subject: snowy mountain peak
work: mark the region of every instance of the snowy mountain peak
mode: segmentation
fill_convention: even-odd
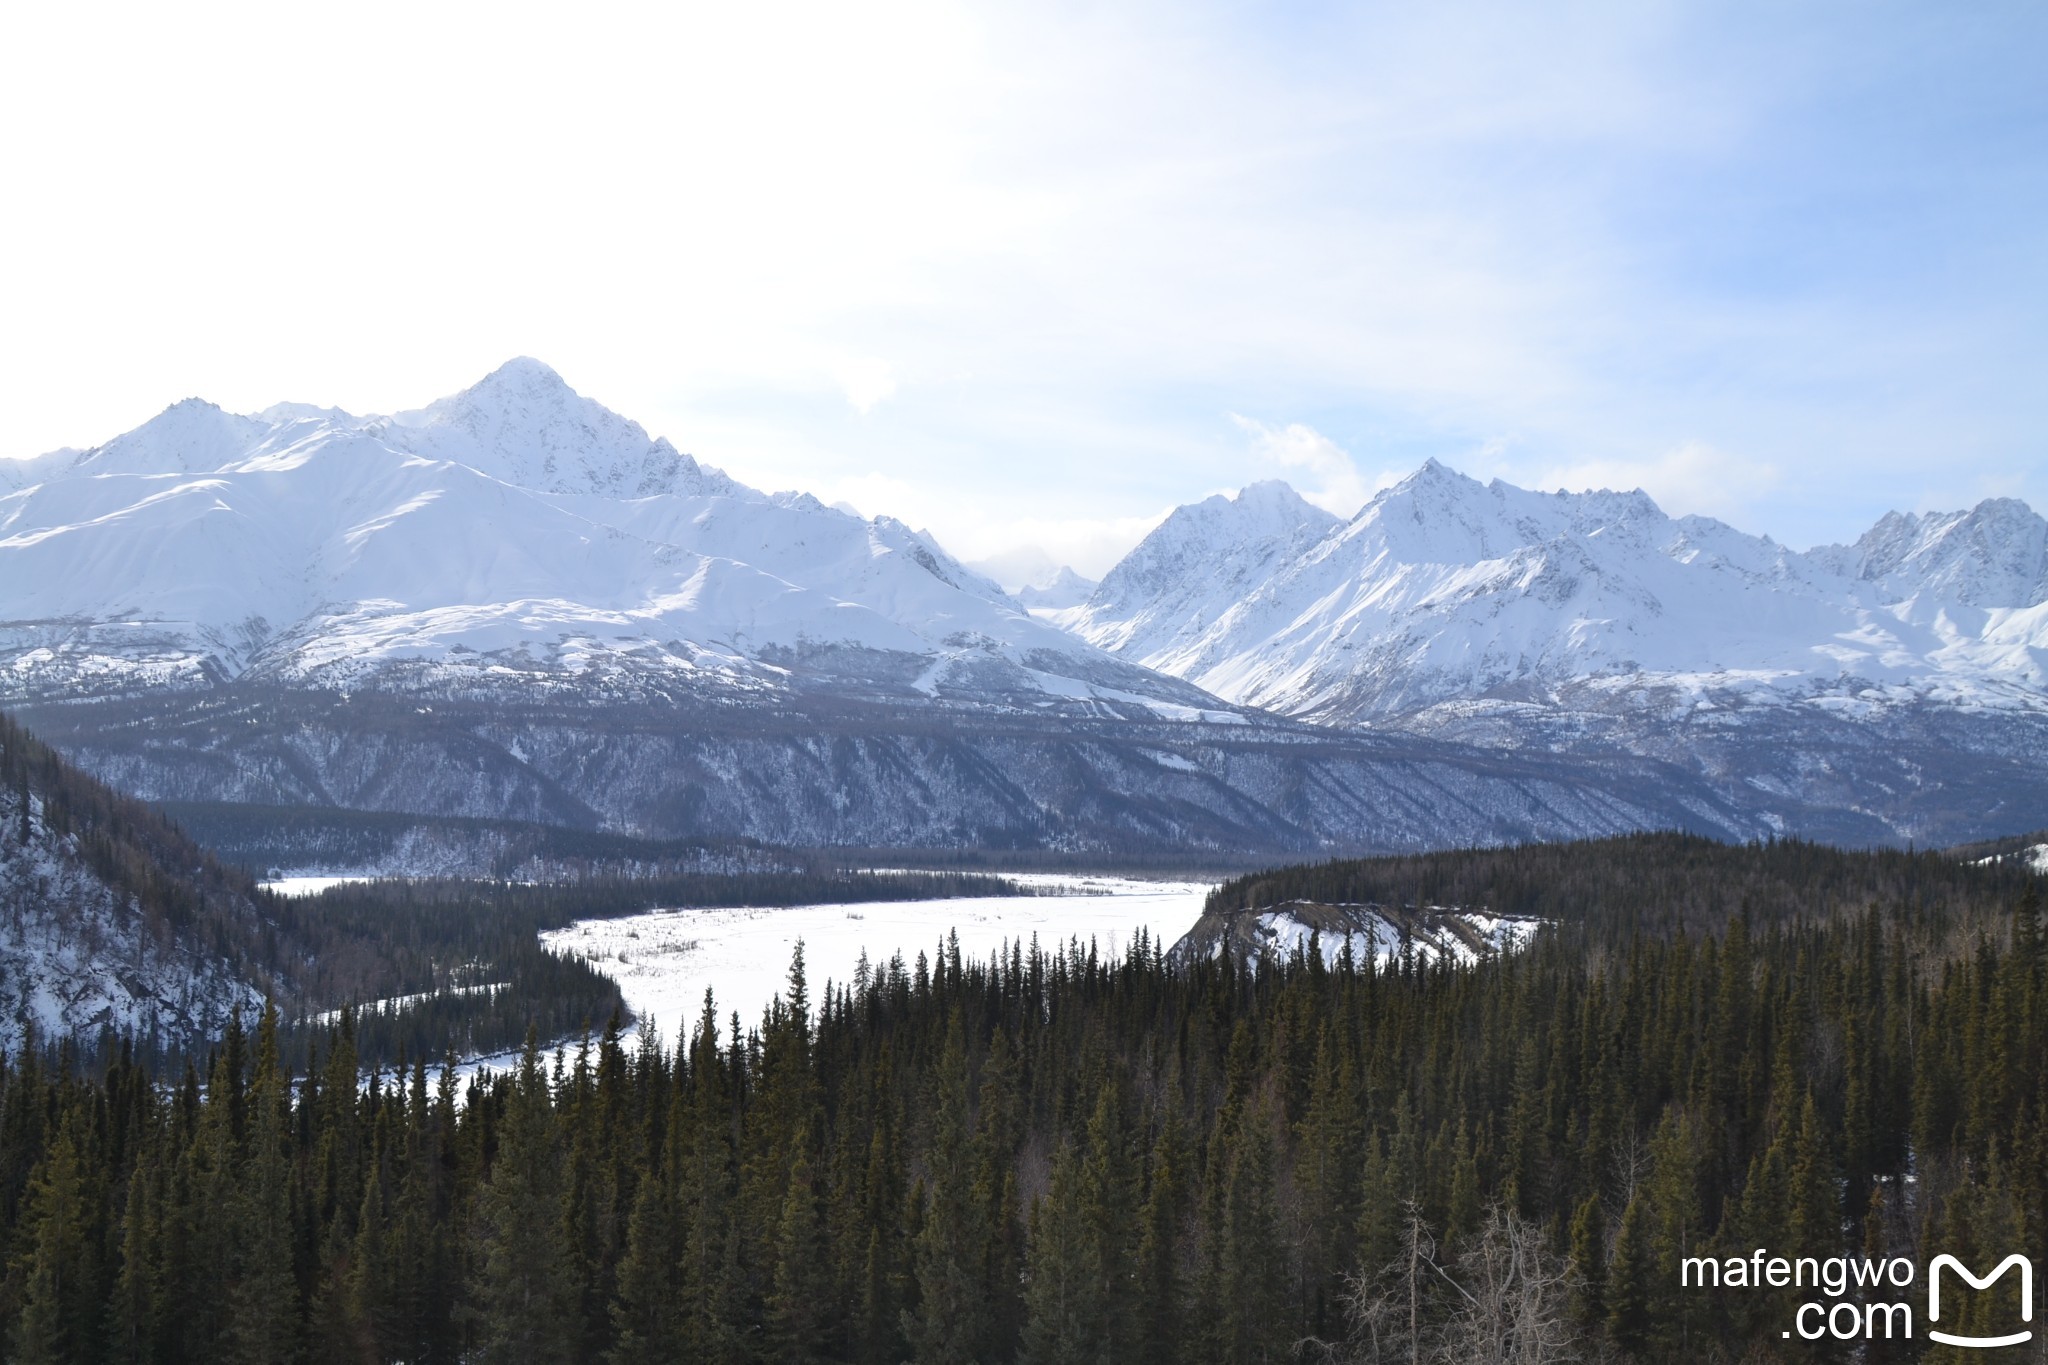
[[[1307,502],[1283,481],[1253,483],[1233,497],[1220,494],[1176,509],[1101,581],[1085,604],[1061,615],[1062,622],[1097,644],[1140,657],[1159,659],[1198,635],[1239,598],[1253,590],[1287,560],[1302,553],[1342,524],[1341,519]]]
[[[160,475],[208,472],[245,454],[266,436],[271,425],[260,419],[232,414],[201,398],[188,398],[175,403],[139,427],[77,456],[70,464],[70,471],[82,474]]]
[[[1246,486],[1231,500],[1242,510],[1267,515],[1277,515],[1295,519],[1312,518],[1316,508],[1305,500],[1292,486],[1283,480],[1274,479],[1256,482]]]
[[[1177,508],[1104,578],[1092,601],[1105,604],[1118,603],[1174,583],[1185,583],[1187,570],[1199,562],[1237,561],[1245,550],[1260,564],[1270,560],[1274,546],[1312,542],[1340,523],[1340,519],[1304,500],[1283,481],[1266,481],[1248,486],[1235,496],[1220,494]]]
[[[545,364],[518,358],[461,392],[415,411],[371,419],[297,403],[240,418],[203,402],[181,403],[140,428],[47,474],[0,501],[0,696],[164,686],[206,688],[224,681],[361,688],[453,678],[491,691],[539,674],[556,687],[632,688],[760,691],[811,685],[925,699],[943,694],[1031,707],[1205,710],[1213,700],[1186,685],[1108,658],[1026,611],[923,534],[887,516],[864,521],[799,492],[764,495],[707,468],[571,387]]]
[[[638,424],[575,392],[552,368],[537,360],[521,356],[505,363],[466,390],[390,420],[401,442],[418,453],[463,464],[517,486],[552,493],[594,493],[628,497],[663,492],[729,493],[731,486],[721,473],[704,470],[664,440],[655,440]]]
[[[2031,607],[2048,601],[2048,523],[2021,500],[1994,497],[1965,512],[1917,514],[1890,512],[1852,546],[1826,546],[1812,554],[1844,575],[1883,585],[1889,595],[1901,599],[1925,592],[1973,606]]]
[[[1345,529],[1345,539],[1364,540],[1407,561],[1430,563],[1474,563],[1515,557],[1542,545],[1567,555],[1563,547],[1585,537],[1597,535],[1662,544],[1683,533],[1643,489],[1534,492],[1497,479],[1483,484],[1432,459],[1409,477],[1375,495]]]
[[[1028,584],[1014,594],[1017,600],[1035,613],[1062,611],[1084,604],[1098,585],[1096,581],[1081,576],[1069,566],[1060,565],[1048,584]]]
[[[1399,481],[1386,491],[1391,492],[1410,489],[1435,487],[1465,490],[1479,490],[1485,486],[1475,479],[1442,463],[1434,457],[1428,457],[1415,471]]]
[[[1233,700],[1317,719],[1348,719],[1486,700],[1551,706],[1569,688],[1597,700],[1634,689],[1679,696],[1734,692],[1815,698],[1882,688],[1889,697],[2007,698],[2048,712],[2048,614],[2034,609],[2048,599],[2048,524],[2019,501],[1991,500],[1966,513],[1887,516],[1853,547],[1828,547],[1803,555],[1704,517],[1669,518],[1644,491],[1541,492],[1474,480],[1431,459],[1328,536],[1262,527],[1244,512],[1253,499],[1211,499],[1179,509],[1107,577],[1085,608],[1057,618],[1101,646]]]

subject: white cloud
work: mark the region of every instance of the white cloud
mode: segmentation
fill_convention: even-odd
[[[1547,468],[1532,480],[1538,488],[1644,490],[1671,516],[1699,514],[1723,519],[1745,529],[1750,515],[1784,485],[1784,475],[1774,464],[1717,449],[1703,442],[1689,441],[1650,460],[1594,460]]]
[[[0,456],[97,442],[195,393],[242,411],[290,398],[389,412],[453,391],[517,353],[541,356],[595,397],[717,463],[821,493],[869,471],[947,491],[921,520],[995,538],[1008,517],[1107,528],[1244,478],[1246,449],[1216,412],[1296,413],[1411,466],[1514,432],[1517,483],[1556,464],[1729,510],[1742,502],[1680,459],[1628,460],[1694,436],[1789,472],[1773,503],[1775,534],[1837,534],[1889,505],[1956,504],[1984,472],[2018,468],[2041,491],[2042,240],[2025,197],[2041,180],[2039,143],[2003,135],[2038,122],[2043,99],[2014,16],[1944,26],[1939,44],[1905,11],[1858,23],[1853,61],[1829,5],[1751,23],[1704,4],[1244,6],[942,0],[553,7],[513,0],[490,10],[365,0],[345,16],[234,1],[201,9],[16,6],[0,24],[0,126],[0,179],[21,209],[0,219]],[[1338,512],[1353,511],[1381,480],[1307,425],[1257,428],[1262,462]],[[1119,531],[1060,532],[1093,556]]]
[[[1086,578],[1100,579],[1173,510],[1169,506],[1147,515],[1067,518],[1023,517],[987,520],[976,524],[963,524],[957,532],[940,535],[949,549],[967,558],[984,559],[1031,546],[1042,550],[1056,563],[1067,565]],[[988,546],[987,550],[969,550],[970,546]],[[957,546],[952,534],[961,537]]]
[[[872,357],[843,357],[832,362],[831,372],[851,407],[860,414],[867,415],[879,403],[896,395],[898,385],[893,372],[887,361]]]
[[[1233,412],[1232,421],[1252,439],[1253,453],[1263,462],[1287,472],[1287,478],[1308,501],[1346,519],[1355,515],[1374,493],[1394,483],[1400,475],[1387,470],[1370,477],[1359,470],[1353,458],[1322,433],[1303,423],[1292,423],[1277,428]]]
[[[833,478],[810,491],[829,504],[844,504],[867,518],[884,514],[932,534],[954,557],[971,562],[1031,557],[1034,551],[1089,578],[1100,578],[1171,512],[1170,506],[1149,514],[1064,517],[991,511],[987,501],[964,493],[959,486],[915,482],[875,472]]]

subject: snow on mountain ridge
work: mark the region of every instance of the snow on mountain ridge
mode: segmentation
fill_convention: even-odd
[[[1846,576],[1877,583],[1901,599],[1926,590],[1968,605],[1984,607],[2027,607],[2048,601],[2048,523],[2021,500],[1995,497],[1963,512],[1923,514],[1889,513],[1852,546],[1825,546],[1812,551],[1813,556]]]
[[[1314,719],[1361,719],[1476,697],[1554,705],[1559,687],[1656,684],[1698,697],[1717,688],[1800,696],[1876,686],[1901,695],[2048,706],[2048,611],[2041,611],[2043,522],[2020,502],[1990,501],[1965,514],[1886,518],[1856,545],[1801,554],[1706,517],[1669,518],[1642,490],[1545,493],[1471,479],[1432,460],[1321,536],[1249,526],[1242,537],[1177,536],[1183,513],[1216,515],[1218,499],[1180,509],[1155,537],[1109,575],[1089,603],[1059,619],[1103,647],[1237,701]]]
[[[719,471],[706,470],[663,439],[650,438],[643,427],[572,390],[553,369],[538,361],[522,356],[506,363],[469,388],[417,410],[388,418],[396,443],[420,454],[459,462],[518,486],[553,493],[597,493],[613,497],[639,497],[658,493],[731,494],[740,487]]]
[[[1307,502],[1282,481],[1266,481],[1248,486],[1233,497],[1220,494],[1176,509],[1098,584],[1086,603],[1053,617],[1081,636],[1112,651],[1140,659],[1168,657],[1209,629],[1216,616],[1238,597],[1257,588],[1281,564],[1343,524],[1339,518]]]
[[[1015,594],[1017,600],[1036,614],[1069,610],[1085,603],[1098,585],[1097,581],[1082,577],[1069,566],[1061,565],[1052,579],[1043,585],[1027,585]]]
[[[513,360],[467,390],[413,412],[371,419],[292,403],[246,418],[191,399],[0,500],[0,686],[17,694],[250,675],[289,683],[357,684],[392,663],[444,665],[471,676],[493,655],[517,671],[639,669],[680,676],[712,670],[739,681],[786,678],[791,661],[825,648],[899,657],[972,650],[1019,691],[1067,706],[1073,690],[1036,685],[1050,657],[1066,675],[1182,704],[1215,705],[1188,686],[1111,660],[1027,612],[924,535],[887,516],[865,521],[801,493],[763,494],[708,468],[572,389],[542,363]]]

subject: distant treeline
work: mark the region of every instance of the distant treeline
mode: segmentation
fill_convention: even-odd
[[[803,868],[815,860],[809,855],[744,839],[700,838],[652,839],[564,825],[323,806],[283,806],[218,802],[165,802],[157,807],[190,835],[228,861],[264,871],[293,868],[390,869],[433,867],[458,875],[498,878],[566,878],[606,871],[657,874],[677,872]]]
[[[569,826],[403,812],[212,802],[164,802],[155,808],[226,861],[261,870],[316,867],[343,869],[445,868],[450,875],[513,879],[561,879],[619,871],[638,875],[909,866],[966,871],[1134,872],[1155,875],[1212,876],[1263,865],[1258,856],[1164,849],[1079,852],[1032,848],[794,849],[738,838],[647,838]]]
[[[1982,1269],[2013,1249],[2048,1258],[2048,949],[2032,884],[1979,876],[1900,883],[1901,897],[1824,916],[1743,910],[1747,892],[1783,874],[1825,906],[1835,862],[1772,848],[1704,850],[1646,842],[1632,848],[1650,926],[1673,919],[1659,888],[1720,885],[1697,904],[1720,927],[1596,944],[1606,929],[1565,915],[1527,951],[1467,966],[1211,960],[1172,970],[1155,942],[1110,959],[1085,946],[894,962],[815,999],[798,959],[785,997],[751,1028],[707,1006],[677,1055],[602,1037],[552,1061],[532,1045],[517,1069],[462,1091],[418,1061],[363,1089],[349,1020],[305,1056],[281,1056],[273,1021],[225,1039],[207,1068],[165,1077],[119,1057],[86,1077],[19,1058],[0,1077],[0,1242],[12,1250],[0,1311],[12,1360],[160,1361],[1214,1362],[1852,1359],[1844,1346],[1791,1339],[1793,1290],[1680,1291],[1675,1266],[1683,1255],[1958,1255]],[[1916,1338],[1857,1345],[1861,1362],[1935,1359]],[[1991,1308],[1974,1302],[1942,1325],[1969,1332]],[[1920,864],[1876,862],[1880,881]]]

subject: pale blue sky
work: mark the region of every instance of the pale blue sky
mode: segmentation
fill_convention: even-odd
[[[1032,540],[1096,573],[1169,505],[1278,474],[1342,511],[1425,457],[1534,486],[1643,485],[1674,511],[1708,511],[1798,545],[1852,536],[1887,508],[1950,508],[2009,492],[2048,509],[2048,10],[2034,4],[962,5],[654,7],[587,18],[557,7],[363,5],[321,22],[259,6],[109,22],[16,7],[0,24],[0,169],[13,207],[0,228],[0,453],[97,442],[191,392],[245,409],[287,398],[390,411],[462,386],[513,353],[541,356],[578,387],[743,478],[905,516],[972,557]]]

